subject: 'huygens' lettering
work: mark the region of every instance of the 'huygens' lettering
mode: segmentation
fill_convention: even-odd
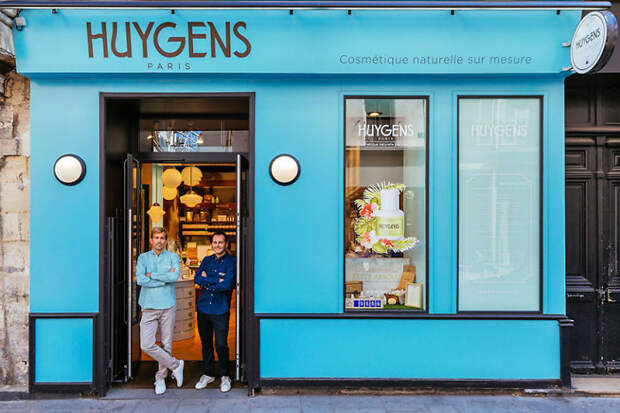
[[[112,35],[111,46],[112,52],[115,56],[120,57],[132,57],[131,38],[130,27],[130,23],[126,21],[125,26],[126,38],[125,40],[126,48],[125,52],[119,52],[116,45],[117,41],[118,25],[115,21],[112,26]]]
[[[154,25],[154,22],[149,22],[145,31],[142,31],[142,30],[137,22],[133,22],[133,24],[139,37],[141,38],[142,42],[143,57],[148,57],[148,38],[151,31]],[[89,48],[90,46],[90,41],[89,43]]]
[[[415,129],[412,124],[403,125],[397,124],[398,125],[383,124],[379,125],[373,124],[358,124],[358,132],[359,136],[371,137],[401,137],[414,136]]]
[[[211,38],[211,43],[212,57],[216,57],[216,48],[215,44],[216,40],[223,52],[225,57],[230,57],[231,47],[230,26],[230,22],[226,22],[226,29],[225,31],[226,43],[223,42],[214,25],[212,22],[208,22],[210,30]]]
[[[234,51],[235,56],[239,57],[240,58],[244,58],[250,54],[251,49],[251,45],[248,39],[242,35],[238,32],[239,27],[244,27],[242,28],[246,29],[246,25],[245,22],[238,22],[233,26],[233,31],[234,35],[244,43],[247,49],[243,52]]]
[[[136,47],[141,48],[141,57],[149,57],[149,48],[156,51],[160,56],[171,58],[181,55],[188,47],[188,54],[189,58],[216,57],[222,53],[224,58],[229,58],[233,55],[238,58],[246,58],[250,53],[252,48],[249,39],[242,33],[248,29],[245,22],[239,21],[232,24],[229,20],[222,25],[211,22],[194,21],[182,26],[172,22],[164,22],[157,25],[153,22],[143,24],[136,22],[111,22],[111,36],[108,38],[108,23],[101,21],[99,29],[90,22],[86,22],[86,33],[89,59],[95,57],[95,48],[104,58],[108,58],[110,49],[115,57],[124,58],[130,58],[140,54]],[[141,42],[132,42],[132,38],[136,39],[136,35]]]
[[[89,58],[93,58],[93,40],[98,39],[103,39],[103,54],[104,58],[108,58],[108,47],[106,27],[105,23],[101,23],[101,28],[102,32],[99,34],[93,34],[92,31],[91,23],[87,21],[87,32],[88,46]]]
[[[205,27],[205,24],[202,22],[188,22],[188,39],[189,53],[189,57],[193,58],[198,57],[205,57],[207,53],[205,52],[194,52],[194,39],[206,39],[206,33],[194,33],[194,27]]]
[[[165,28],[170,28],[174,29],[177,25],[175,23],[168,22],[160,24],[155,30],[153,42],[156,50],[158,51],[160,55],[171,58],[179,55],[183,50],[185,46],[185,37],[172,36],[168,38],[168,43],[173,42],[179,42],[179,47],[173,52],[167,52],[161,48],[160,41],[160,32]]]
[[[595,28],[597,29],[589,33],[576,41],[576,48],[578,49],[598,38],[601,34],[601,29],[599,28]]]

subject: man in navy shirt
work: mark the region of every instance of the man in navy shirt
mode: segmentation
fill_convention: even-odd
[[[202,389],[215,380],[215,374],[213,338],[215,332],[215,347],[218,357],[218,373],[221,377],[220,391],[225,392],[231,390],[231,381],[228,370],[229,351],[227,341],[229,323],[231,295],[235,285],[236,273],[236,261],[234,257],[227,253],[228,241],[226,235],[222,232],[215,232],[211,237],[211,243],[214,254],[203,259],[195,275],[194,282],[201,287],[202,292],[197,302],[197,323],[202,346],[204,373],[196,385],[195,389]]]

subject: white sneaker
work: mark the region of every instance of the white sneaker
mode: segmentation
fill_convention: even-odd
[[[179,360],[179,364],[177,368],[172,371],[173,376],[176,380],[177,384],[177,387],[181,387],[183,384],[183,376],[184,362],[183,360]]]
[[[200,380],[196,383],[195,388],[201,390],[199,389],[204,389],[208,384],[213,382],[215,379],[215,378],[210,376],[204,375],[203,374],[200,378]]]
[[[155,381],[155,394],[159,395],[163,394],[166,390],[165,380],[161,379]]]
[[[220,389],[221,392],[227,392],[231,390],[231,379],[227,376],[222,376],[221,380]]]

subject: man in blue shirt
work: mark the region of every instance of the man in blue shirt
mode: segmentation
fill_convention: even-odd
[[[170,369],[176,379],[178,388],[182,386],[184,361],[178,360],[172,356],[172,339],[175,321],[176,303],[175,283],[180,276],[180,263],[178,255],[165,249],[167,238],[166,229],[159,227],[153,227],[150,240],[153,249],[139,255],[136,266],[136,283],[142,287],[140,292],[139,303],[142,309],[142,316],[140,324],[140,345],[142,350],[159,363],[155,378],[155,394],[163,394],[166,389],[165,380]],[[159,327],[162,348],[156,344],[156,334]]]
[[[215,374],[213,338],[215,332],[215,347],[218,357],[218,373],[221,377],[220,391],[225,392],[231,390],[231,381],[228,370],[229,352],[227,343],[230,311],[231,294],[235,284],[236,274],[236,261],[234,257],[227,253],[228,242],[227,237],[223,232],[215,232],[211,238],[211,243],[214,254],[203,259],[195,275],[194,282],[201,287],[202,292],[197,304],[197,323],[202,345],[204,373],[196,385],[195,389],[202,389],[215,380]]]

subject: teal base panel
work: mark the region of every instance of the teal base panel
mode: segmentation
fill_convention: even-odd
[[[54,383],[91,383],[93,379],[93,320],[89,318],[45,319],[35,319],[35,380],[35,384]]]
[[[323,379],[327,378],[368,379],[536,380],[558,380],[560,376],[560,346],[558,321],[536,320],[362,320],[263,319],[260,323],[260,375],[261,379],[284,378]]]

